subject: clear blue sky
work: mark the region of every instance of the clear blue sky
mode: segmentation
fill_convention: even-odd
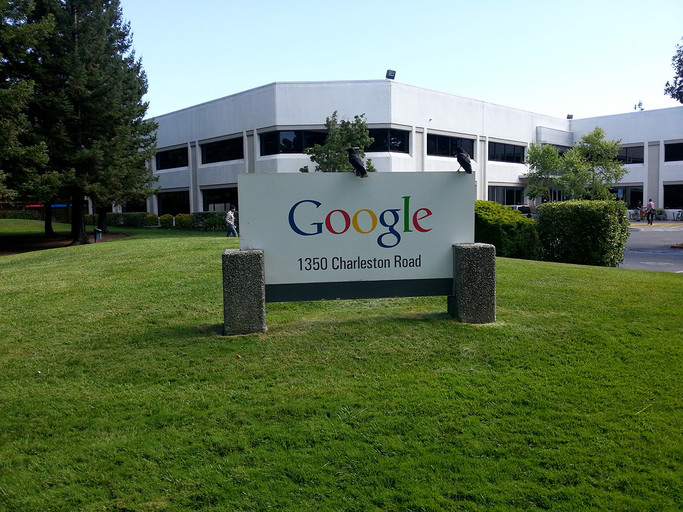
[[[577,0],[556,2],[551,0],[411,0],[191,0],[121,0],[124,19],[130,23],[137,57],[141,57],[149,82],[149,116],[159,115],[274,82],[383,79],[388,68],[394,69],[400,82],[548,115],[584,117],[633,111],[640,100],[646,110],[681,106],[662,92],[667,80],[673,80],[672,58],[683,35],[683,0]]]

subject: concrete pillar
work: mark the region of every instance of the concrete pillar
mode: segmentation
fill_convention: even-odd
[[[224,335],[232,335],[258,333],[266,331],[264,252],[259,250],[225,250],[222,257],[223,283],[224,318]]]
[[[489,244],[475,243],[453,245],[453,295],[447,298],[448,313],[462,322],[476,324],[496,322],[495,246]]]

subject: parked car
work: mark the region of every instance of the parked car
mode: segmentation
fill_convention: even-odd
[[[521,213],[525,215],[530,216],[531,212],[531,209],[529,205],[508,205],[508,207],[514,210],[518,210]]]

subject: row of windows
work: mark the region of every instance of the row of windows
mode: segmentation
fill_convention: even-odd
[[[266,155],[303,153],[305,149],[318,144],[324,144],[326,133],[306,130],[270,131],[260,135],[260,155]],[[369,129],[369,135],[374,139],[372,144],[367,148],[366,152],[393,152],[410,153],[410,131],[389,129]],[[202,164],[207,164],[244,158],[243,138],[234,138],[200,145],[201,150]],[[430,134],[428,140],[427,155],[455,157],[456,147],[460,147],[470,154],[474,155],[474,140]],[[169,150],[159,151],[156,155],[156,169],[161,170],[188,166],[188,153],[186,147]]]
[[[276,131],[260,134],[260,155],[289,154],[303,153],[306,148],[324,144],[326,137],[326,132],[300,130],[292,130],[288,131]],[[385,151],[409,153],[410,131],[391,129],[369,129],[369,136],[374,139],[372,144],[367,148],[365,152],[381,152]]]
[[[317,144],[322,145],[326,137],[326,132],[321,132],[302,130],[292,130],[290,131],[275,131],[264,133],[259,136],[260,140],[260,154],[265,155],[303,153],[305,149],[313,146]]]
[[[260,135],[261,155],[303,153],[304,149],[317,144],[323,144],[327,135],[323,132],[300,130],[268,132]],[[369,134],[375,141],[367,148],[366,152],[396,152],[409,153],[410,131],[395,129],[370,129]],[[200,145],[202,164],[244,159],[244,150],[243,139],[239,137]],[[474,139],[427,134],[427,155],[455,157],[456,147],[462,147],[469,155],[474,155]],[[524,163],[525,153],[525,146],[493,142],[489,142],[489,161]],[[188,166],[188,153],[185,147],[161,151],[156,154],[156,169],[161,170]],[[644,164],[644,146],[620,147],[617,159],[624,164]],[[683,143],[665,144],[665,162],[683,161]]]

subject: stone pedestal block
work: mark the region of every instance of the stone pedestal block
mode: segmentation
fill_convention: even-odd
[[[226,250],[222,257],[223,282],[224,320],[224,335],[231,335],[257,333],[266,331],[264,252],[259,250]]]
[[[454,244],[453,249],[454,266],[453,273],[453,295],[448,297],[447,301],[448,313],[463,322],[476,324],[496,322],[495,247],[489,244],[473,243],[467,244]]]

